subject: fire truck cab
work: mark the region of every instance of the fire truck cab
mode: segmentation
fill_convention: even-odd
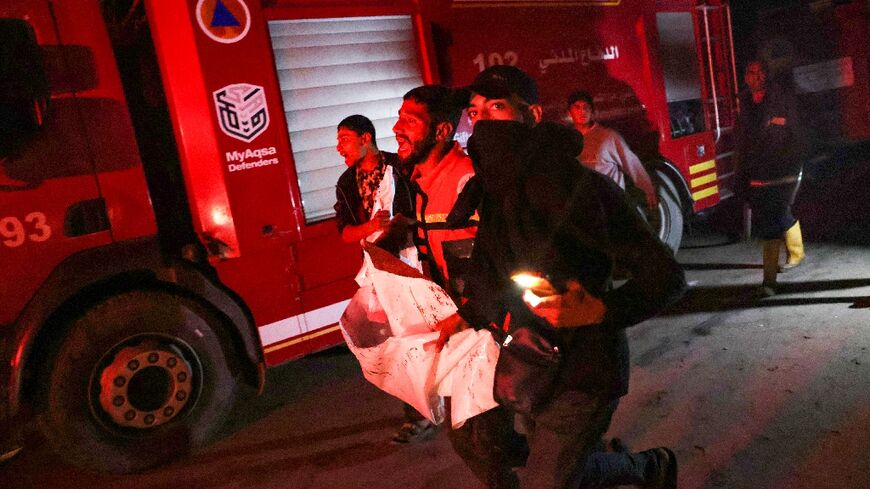
[[[546,119],[566,120],[565,96],[577,87],[592,91],[603,119],[620,130],[658,180],[661,205],[652,220],[663,240],[678,248],[684,214],[710,207],[726,196],[732,170],[730,140],[736,90],[727,3],[719,0],[596,1],[380,0],[375,1],[139,0],[13,0],[0,6],[0,298],[0,424],[13,432],[34,415],[50,443],[70,462],[103,470],[126,473],[169,461],[209,442],[230,410],[241,381],[262,388],[265,368],[342,342],[336,323],[356,287],[353,277],[361,264],[359,247],[341,242],[333,221],[334,185],[344,166],[335,151],[335,125],[348,114],[361,113],[374,120],[381,149],[395,149],[391,129],[404,92],[423,83],[468,84],[478,72],[493,64],[516,64],[540,80]]]

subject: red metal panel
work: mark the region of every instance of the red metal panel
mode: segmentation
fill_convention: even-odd
[[[176,126],[183,167],[199,232],[207,242],[210,235],[227,245],[227,252],[212,258],[221,280],[240,295],[250,308],[259,327],[300,313],[293,260],[290,244],[299,238],[295,216],[298,211],[290,191],[293,170],[280,96],[276,81],[265,20],[256,2],[191,0],[184,3],[154,1],[147,4],[150,20],[155,27],[155,42]]]
[[[191,17],[186,7],[174,2],[148,1],[146,6],[171,114],[189,198],[192,216],[197,232],[209,236],[226,244],[228,248],[226,256],[239,256],[239,245],[227,194],[217,141],[211,117],[199,53],[196,48]]]
[[[4,271],[0,285],[0,325],[13,322],[24,305],[53,269],[65,258],[79,251],[111,242],[110,232],[106,231],[71,237],[65,234],[66,211],[77,203],[100,197],[94,173],[95,163],[86,138],[82,108],[95,100],[112,101],[117,94],[110,82],[114,66],[93,43],[95,39],[78,37],[75,33],[59,29],[65,38],[59,39],[47,1],[22,1],[0,6],[0,17],[26,19],[34,29],[38,43],[44,48],[47,73],[53,87],[49,112],[42,129],[13,154],[5,155],[0,166],[0,183],[6,191],[0,192],[0,270]],[[68,69],[72,54],[94,48],[98,53],[93,57],[103,78],[88,76],[94,86],[79,98],[73,96],[70,81],[73,74]],[[85,17],[99,16],[99,8],[95,2],[79,5],[79,13]],[[150,215],[143,215],[143,229],[148,229]],[[76,20],[58,17],[62,24]],[[78,69],[90,75],[87,65]]]
[[[271,350],[267,347],[265,357],[267,365],[273,366],[278,364],[304,356],[304,355],[328,348],[343,342],[343,338],[340,331],[335,324],[293,339],[279,346],[281,347]]]
[[[854,2],[848,5],[838,5],[835,9],[835,17],[839,32],[838,51],[843,56],[851,59],[853,85],[846,88],[840,89],[842,93],[844,113],[843,118],[844,132],[848,139],[870,141],[870,5],[863,6],[858,2]]]
[[[437,70],[435,66],[435,52],[430,29],[430,25],[426,17],[420,13],[416,13],[412,16],[420,66],[424,84],[436,84],[440,82]]]
[[[76,94],[81,115],[82,131],[86,134],[89,152],[94,161],[94,166],[101,194],[105,200],[111,226],[111,234],[114,240],[126,240],[156,233],[156,225],[129,112],[109,39],[100,10],[96,5],[86,8],[66,2],[57,2],[54,7],[61,39],[64,44],[87,46],[95,61],[97,85],[93,89],[80,91]]]
[[[481,70],[493,64],[513,64],[523,69],[536,79],[540,87],[545,119],[567,122],[566,97],[575,89],[584,89],[596,94],[602,118],[620,130],[639,155],[657,154],[655,131],[661,128],[659,102],[665,100],[661,88],[649,86],[649,67],[642,51],[644,39],[640,38],[637,27],[650,12],[651,2],[565,2],[570,6],[552,7],[550,2],[530,2],[534,7],[454,8],[450,2],[442,1],[439,8],[432,8],[429,14],[437,26],[435,38],[438,60],[445,83],[456,85],[467,85]],[[493,2],[502,5],[509,2]]]

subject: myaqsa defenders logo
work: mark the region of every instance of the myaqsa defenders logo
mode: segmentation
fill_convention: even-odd
[[[234,43],[245,37],[249,30],[251,23],[251,16],[247,5],[241,0],[199,0],[196,6],[195,13],[199,26],[208,37],[215,41],[226,44]]]
[[[213,95],[219,123],[221,129],[226,135],[245,142],[251,142],[269,126],[269,118],[265,95],[263,87],[255,85],[241,83],[226,86],[213,92]]]

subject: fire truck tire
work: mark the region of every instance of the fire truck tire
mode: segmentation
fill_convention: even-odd
[[[237,385],[220,338],[220,320],[211,310],[192,300],[157,291],[133,291],[114,296],[93,306],[73,322],[62,340],[45,379],[39,423],[43,433],[57,453],[73,464],[107,472],[128,473],[171,462],[208,443],[222,425],[235,400]]]
[[[655,212],[650,216],[650,223],[662,241],[672,250],[676,253],[680,246],[682,238],[684,222],[684,214],[675,184],[662,172],[656,171],[659,183],[656,188],[659,205]]]

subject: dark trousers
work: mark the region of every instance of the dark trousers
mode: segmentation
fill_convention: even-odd
[[[519,480],[512,468],[524,465],[528,452],[526,437],[518,433],[514,428],[514,414],[505,408],[497,407],[468,419],[460,428],[449,430],[448,436],[454,449],[479,480],[492,489],[514,489],[519,487]]]
[[[479,479],[492,488],[555,489],[575,489],[596,488],[620,485],[642,484],[658,471],[656,456],[649,452],[633,453],[612,453],[601,451],[600,439],[607,430],[619,401],[578,391],[569,390],[558,393],[551,402],[525,421],[529,433],[525,438],[514,431],[514,414],[503,408],[497,408],[468,420],[464,426],[449,435],[454,448]],[[525,458],[525,468],[519,471],[519,479],[511,467],[522,466]]]
[[[763,240],[781,239],[786,231],[794,225],[797,220],[793,214],[791,209],[800,182],[751,188],[749,195],[749,203],[752,210],[753,224],[753,233]]]

